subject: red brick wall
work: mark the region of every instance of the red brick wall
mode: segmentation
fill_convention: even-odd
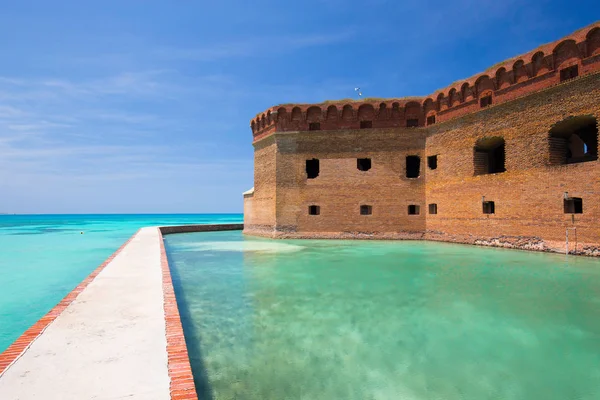
[[[556,166],[549,165],[548,132],[554,124],[569,116],[593,115],[600,120],[600,74],[591,74],[546,89],[540,92],[425,128],[400,128],[277,133],[256,143],[254,196],[246,197],[245,233],[285,237],[363,237],[418,238],[547,250],[564,250],[566,227],[577,227],[578,251],[600,255],[600,161]],[[474,176],[473,149],[477,140],[493,136],[503,137],[506,148],[506,173]],[[584,199],[584,213],[573,216],[563,214],[563,192]],[[406,155],[421,156],[421,174],[419,178],[405,178]],[[306,179],[305,160],[313,158],[320,159],[320,175],[315,179]],[[496,214],[486,216],[482,211],[482,197],[495,202]],[[364,172],[357,169],[356,158],[372,158],[371,170]],[[430,170],[427,166],[427,155],[438,155],[438,169]],[[360,204],[373,205],[373,215],[359,215]],[[420,205],[420,216],[408,215],[408,204]],[[308,205],[319,205],[320,216],[308,215]],[[438,215],[428,215],[427,205],[437,203]]]
[[[277,137],[278,154],[277,161],[277,229],[282,232],[423,232],[425,225],[425,215],[407,216],[408,204],[422,204],[425,193],[424,178],[409,179],[405,177],[405,155],[423,155],[425,142],[425,132],[421,130],[398,129],[394,130],[373,130],[369,129],[338,132],[319,132],[308,134],[285,134]],[[320,173],[316,179],[306,179],[306,159],[320,159]],[[371,169],[367,171],[358,171],[356,158],[371,158]],[[308,205],[319,205],[320,216],[308,215]],[[360,215],[360,205],[372,205],[372,215]]]
[[[556,166],[549,164],[548,132],[553,125],[569,116],[590,115],[600,119],[600,22],[565,38],[493,67],[493,71],[453,85],[431,98],[356,102],[342,102],[314,105],[288,105],[272,108],[252,122],[255,150],[255,194],[245,196],[245,233],[278,237],[341,237],[418,238],[544,250],[564,251],[566,228],[577,228],[577,252],[600,256],[600,161]],[[477,140],[492,136],[503,137],[506,148],[506,173],[474,176],[474,147]],[[584,214],[566,215],[563,208],[563,192],[583,199]],[[405,177],[406,155],[421,156],[421,176],[412,180]],[[320,173],[317,179],[306,179],[305,160],[320,159]],[[560,84],[560,69],[578,65],[579,77]],[[356,168],[356,158],[372,159],[372,170],[363,173]],[[482,213],[482,197],[495,203],[496,214],[488,215]],[[434,171],[427,168],[427,155],[438,155],[438,168]],[[360,204],[373,206],[373,214],[365,217],[359,213]],[[492,106],[481,109],[480,98],[492,94]],[[420,205],[420,216],[408,215],[408,204]],[[309,204],[320,206],[320,216],[308,215]],[[406,119],[419,119],[419,128],[406,128]],[[429,203],[437,203],[438,215],[427,215]],[[372,121],[372,129],[359,129],[361,121]],[[436,122],[425,127],[426,116],[436,115]],[[576,250],[571,231],[571,250]]]
[[[465,241],[471,243],[501,236],[515,236],[501,239],[508,244],[518,240],[525,247],[538,243],[537,237],[546,242],[546,246],[564,250],[566,227],[576,227],[579,243],[586,243],[592,247],[600,245],[600,166],[598,161],[555,166],[549,164],[548,133],[552,125],[571,115],[594,115],[600,120],[600,76],[597,74],[575,80],[533,95],[429,128],[426,149],[427,154],[438,154],[438,170],[427,172],[426,203],[438,203],[438,214],[427,217],[427,237],[432,239]],[[506,173],[474,176],[473,148],[477,140],[487,136],[502,136],[506,144]],[[563,192],[583,199],[584,213],[575,215],[573,223],[571,216],[563,213]],[[495,215],[483,215],[482,210],[482,197],[495,202],[496,211]],[[516,236],[527,236],[526,240]]]
[[[276,151],[275,136],[271,136],[255,143],[254,162],[255,167],[254,180],[254,194],[249,194],[244,196],[244,224],[255,231],[263,231],[266,233],[273,231],[276,223],[276,206],[275,202],[276,186]]]

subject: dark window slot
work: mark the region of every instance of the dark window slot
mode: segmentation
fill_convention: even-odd
[[[433,203],[431,204],[429,204],[429,214],[437,214],[437,204]]]
[[[357,159],[357,169],[361,171],[367,171],[371,169],[371,159],[369,158],[361,158]]]
[[[408,208],[408,214],[411,215],[419,215],[420,213],[420,206],[416,205],[409,205]]]
[[[484,201],[483,204],[483,213],[486,214],[495,214],[495,203],[492,201]]]
[[[409,178],[418,178],[420,175],[420,156],[416,156],[412,155],[414,156],[407,156],[406,159],[406,177]]]
[[[564,199],[564,213],[567,214],[582,214],[583,212],[583,206],[582,199],[580,198],[567,198],[569,199]]]
[[[406,127],[418,127],[419,125],[419,120],[417,119],[407,119],[406,122]]]
[[[313,179],[317,177],[318,177],[320,171],[319,164],[319,160],[317,159],[313,159],[309,160],[306,160],[306,168],[307,178],[309,179]]]
[[[492,96],[490,95],[483,97],[480,100],[480,107],[486,107],[492,104]]]
[[[368,205],[361,205],[360,208],[360,215],[371,215],[372,213],[372,206]]]
[[[433,170],[437,169],[437,155],[432,155],[434,156],[428,156],[427,161],[429,169]]]
[[[553,126],[549,133],[549,160],[550,164],[558,165],[594,161],[598,159],[598,135],[597,120],[592,116],[574,116],[559,122]]]
[[[478,175],[500,173],[505,172],[505,143],[503,138],[499,137],[494,137],[480,140],[474,149],[474,174]]]
[[[309,215],[320,215],[320,206],[314,205],[310,205],[309,208]]]
[[[565,68],[560,71],[560,81],[562,82],[567,80],[572,79],[578,76],[578,65],[573,65],[573,66]]]

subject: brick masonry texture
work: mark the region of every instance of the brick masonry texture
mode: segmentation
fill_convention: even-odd
[[[171,400],[198,400],[188,352],[176,298],[166,250],[163,235],[181,233],[227,231],[242,230],[244,226],[240,224],[214,224],[210,225],[195,225],[163,226],[158,228],[160,240],[160,260],[163,276],[163,289],[167,338],[167,353],[170,383]]]
[[[600,168],[598,160],[560,165],[551,164],[549,131],[559,123],[571,117],[600,119],[600,23],[595,23],[559,41],[545,45],[531,52],[500,64],[477,76],[455,84],[427,98],[328,102],[314,105],[282,105],[271,108],[251,121],[255,151],[255,190],[244,195],[244,233],[268,237],[425,239],[545,251],[565,251],[566,231],[570,227],[570,253],[600,256]],[[505,145],[505,172],[477,175],[474,148],[479,143],[501,138]],[[583,199],[583,214],[564,214],[563,201],[564,192]],[[420,175],[416,178],[406,178],[406,156],[420,156]],[[319,159],[319,175],[314,179],[307,179],[305,160]],[[373,166],[367,171],[357,170],[357,158],[370,158]],[[565,69],[575,65],[579,76],[560,82]],[[483,214],[483,200],[495,202],[495,214]],[[428,169],[427,156],[437,155],[437,169]],[[360,205],[372,205],[372,215],[360,215]],[[408,215],[409,205],[420,206],[419,215]],[[319,215],[309,215],[309,205],[319,205]],[[490,96],[492,105],[482,107],[480,99]],[[428,204],[437,204],[437,214],[428,214]],[[360,129],[362,121],[370,121],[372,128]],[[418,121],[416,127],[406,127],[408,120]]]
[[[167,231],[174,231],[176,227],[165,227],[163,228],[158,228],[160,244],[161,267],[163,276],[163,286],[164,306],[166,329],[168,368],[170,380],[170,392],[172,400],[198,400],[197,396],[186,343],[174,290],[162,233],[163,229]],[[196,224],[196,229],[200,229]]]
[[[244,229],[242,224],[209,224],[205,225],[188,225],[159,227],[160,248],[161,256],[161,265],[163,276],[163,288],[167,343],[168,368],[170,380],[170,392],[172,400],[198,400],[183,329],[181,322],[179,310],[175,296],[169,264],[164,244],[163,235],[181,233],[240,230]]]
[[[200,232],[213,231],[243,230],[243,224],[203,224],[201,225],[190,225],[172,226],[160,227],[161,234],[163,235],[179,233]]]

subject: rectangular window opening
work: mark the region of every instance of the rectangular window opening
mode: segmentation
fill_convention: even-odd
[[[486,107],[492,104],[492,96],[490,95],[483,97],[480,100],[480,107]]]
[[[582,214],[583,212],[583,206],[582,199],[573,197],[573,198],[564,199],[564,213],[567,214]]]
[[[492,201],[484,201],[483,204],[483,213],[486,214],[495,214],[495,203]]]
[[[314,131],[319,130],[321,129],[320,124],[319,122],[311,122],[313,123],[309,123],[309,131]]]
[[[431,204],[429,204],[429,214],[437,214],[437,204],[433,203]]]
[[[578,65],[573,65],[573,66],[565,68],[560,71],[560,81],[562,82],[567,80],[572,79],[578,76]]]
[[[579,163],[583,162],[594,161],[598,160],[598,135],[597,120],[592,116],[586,116],[580,115],[569,117],[555,124],[549,133],[549,160],[552,165]]]
[[[367,171],[371,169],[371,159],[369,158],[361,158],[357,159],[357,169],[361,171]]]
[[[320,215],[320,206],[314,205],[310,205],[309,208],[309,215]]]
[[[368,129],[372,128],[372,121],[360,121],[360,129]]]
[[[437,155],[432,155],[434,156],[428,156],[427,161],[429,169],[433,170],[437,169]]]
[[[503,138],[495,137],[486,141],[481,145],[476,146],[474,149],[474,175],[492,174],[506,172],[505,163],[505,143]]]
[[[419,120],[417,119],[407,119],[406,122],[406,127],[418,127],[419,123]]]
[[[412,155],[406,157],[406,177],[409,178],[418,178],[420,175],[420,157],[418,156]]]
[[[307,178],[309,179],[313,179],[317,177],[318,177],[320,171],[319,168],[319,160],[317,159],[313,159],[309,160],[306,160],[306,168]]]
[[[419,215],[420,213],[420,206],[418,205],[409,205],[408,208],[408,214],[411,215]]]
[[[427,117],[427,125],[430,125],[435,124],[436,120],[436,119],[435,115],[432,115]]]
[[[372,206],[370,205],[361,205],[360,208],[360,215],[371,215],[372,213]]]

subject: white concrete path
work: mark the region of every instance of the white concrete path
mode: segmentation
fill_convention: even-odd
[[[41,399],[48,400],[127,399],[162,400],[170,399],[167,360],[159,236],[156,228],[143,228],[135,237],[100,273],[62,314],[58,316],[17,361],[0,376],[0,400],[20,400]]]

